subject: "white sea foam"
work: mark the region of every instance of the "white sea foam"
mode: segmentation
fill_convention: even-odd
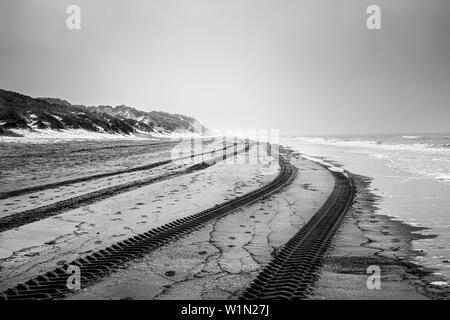
[[[348,147],[365,148],[383,150],[393,151],[404,150],[421,152],[426,153],[450,154],[450,149],[445,147],[434,145],[430,145],[425,143],[403,144],[393,144],[383,143],[379,141],[369,140],[342,140],[334,138],[312,137],[298,137],[294,139],[306,143],[319,144],[336,146],[341,147]]]
[[[302,157],[322,165],[326,167],[327,169],[331,171],[345,174],[347,176],[344,169],[337,167],[330,163],[325,161],[324,160],[319,158],[306,155],[302,154]]]
[[[431,137],[424,137],[420,140],[415,140],[409,143],[401,143],[401,138],[398,136],[380,136],[366,140],[360,138],[356,138],[352,140],[348,138],[322,137],[298,137],[291,139],[305,145],[317,145],[330,146],[345,154],[352,154],[365,155],[373,158],[389,160],[384,165],[393,168],[412,173],[417,177],[428,178],[440,181],[446,183],[450,183],[450,148],[446,147],[446,140],[450,138],[445,136]],[[428,142],[433,141],[434,145]],[[428,143],[422,143],[426,140]]]
[[[450,174],[446,174],[448,175],[437,175],[436,174],[435,179],[446,181],[449,181],[450,183]]]
[[[389,157],[388,155],[380,154],[370,154],[369,156],[373,157],[374,158],[389,158]]]
[[[434,281],[430,283],[431,285],[440,286],[448,286],[448,283],[445,281]]]

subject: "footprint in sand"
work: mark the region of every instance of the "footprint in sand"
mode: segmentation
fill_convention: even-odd
[[[38,252],[34,252],[32,253],[28,253],[24,255],[26,257],[30,257],[37,256],[40,254]]]
[[[127,234],[119,234],[111,236],[114,238],[117,237],[122,237],[126,235]]]

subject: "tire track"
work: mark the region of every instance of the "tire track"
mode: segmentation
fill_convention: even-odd
[[[278,252],[273,260],[261,271],[257,277],[246,289],[240,297],[245,300],[276,299],[290,300],[306,298],[318,277],[318,273],[323,265],[324,256],[331,244],[334,236],[353,201],[354,194],[352,182],[344,174],[332,172],[335,180],[335,186],[331,194],[325,203],[300,231]]]
[[[116,149],[123,149],[135,147],[135,148],[148,147],[152,146],[157,147],[155,150],[159,150],[170,145],[175,145],[182,141],[180,140],[178,141],[171,141],[157,142],[146,144],[142,144],[120,145],[106,146],[90,148],[85,148],[69,150],[66,154],[74,154],[88,152],[96,152],[101,150]],[[37,157],[35,158],[43,157],[47,157],[53,152],[49,152],[45,153],[28,153],[12,155],[0,155],[0,159],[5,158],[22,158]]]
[[[253,203],[278,191],[289,183],[295,178],[297,171],[295,167],[280,157],[280,171],[276,178],[264,186],[251,192],[188,217],[181,218],[162,226],[119,242],[106,248],[46,273],[8,290],[0,295],[0,300],[45,299],[51,299],[60,298],[72,291],[67,287],[71,276],[67,271],[70,266],[78,267],[80,271],[80,282],[82,289],[117,269],[124,266],[128,262],[143,256],[156,249],[191,232],[200,228],[210,221],[226,215],[240,207]]]
[[[9,230],[43,219],[60,214],[64,212],[94,203],[114,196],[129,191],[151,184],[169,179],[178,176],[191,173],[195,171],[202,170],[211,166],[217,162],[236,155],[240,152],[247,152],[250,148],[247,144],[242,150],[234,150],[226,155],[226,153],[213,159],[190,166],[183,170],[163,174],[159,176],[147,178],[105,188],[92,192],[60,201],[44,206],[24,211],[0,218],[0,233]],[[181,158],[192,158],[195,156],[187,156]],[[209,153],[214,155],[217,151],[213,151]],[[229,146],[218,151],[226,150]],[[233,147],[237,147],[236,143]]]
[[[102,178],[109,177],[122,174],[130,173],[147,170],[151,169],[174,162],[194,157],[210,154],[217,152],[224,151],[231,146],[227,146],[220,149],[205,153],[200,153],[192,155],[185,156],[174,159],[169,159],[141,166],[110,172],[93,175],[62,181],[41,185],[20,189],[16,190],[8,191],[0,193],[0,200],[8,199],[8,198],[22,195],[34,192],[44,191],[45,190],[65,186],[71,184],[89,181]]]

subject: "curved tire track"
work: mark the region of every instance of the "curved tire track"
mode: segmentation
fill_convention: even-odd
[[[196,171],[205,169],[213,165],[217,162],[226,159],[231,156],[235,156],[240,152],[248,151],[249,146],[245,146],[245,148],[241,150],[228,153],[207,161],[192,165],[183,170],[163,174],[155,177],[151,177],[139,180],[121,184],[105,188],[78,196],[63,200],[44,206],[19,212],[5,217],[0,218],[0,232],[8,231],[33,222],[57,215],[67,211],[79,208],[114,196],[126,192],[155,183]],[[186,156],[188,158],[193,156]]]
[[[67,272],[69,266],[76,266],[80,268],[81,284],[82,289],[115,270],[124,266],[127,262],[143,256],[166,244],[198,229],[208,222],[226,215],[240,207],[253,203],[278,191],[289,183],[295,178],[297,170],[294,166],[280,158],[281,169],[276,178],[264,186],[251,192],[188,217],[181,218],[162,226],[119,242],[106,248],[39,276],[6,291],[0,296],[0,300],[45,299],[59,298],[71,292],[67,285],[70,276]]]
[[[318,276],[323,263],[324,256],[331,244],[334,236],[353,201],[354,192],[352,182],[344,174],[332,172],[335,180],[335,187],[327,200],[312,218],[300,230],[294,237],[290,239],[276,255],[274,259],[261,271],[257,277],[246,289],[240,297],[245,300],[276,299],[290,300],[306,298]]]
[[[8,191],[0,193],[0,200],[7,199],[11,197],[18,196],[34,192],[44,191],[43,190],[65,186],[70,184],[84,182],[107,177],[123,174],[147,170],[151,169],[177,161],[186,159],[190,157],[195,157],[222,151],[226,150],[230,146],[226,146],[221,149],[205,153],[201,153],[182,157],[175,159],[170,159],[157,162],[137,167],[110,172],[92,175],[73,179],[56,182],[47,184],[30,187],[16,190]]]
[[[0,218],[0,233],[9,230],[43,219],[60,214],[64,212],[88,205],[114,196],[126,192],[145,186],[179,176],[207,168],[213,165],[217,162],[223,160],[240,152],[248,151],[249,146],[245,146],[245,148],[241,150],[228,153],[207,161],[190,166],[183,170],[163,174],[159,176],[147,178],[105,188],[92,192],[60,201],[41,207],[31,209]],[[186,156],[188,158],[193,156]],[[218,151],[213,151],[213,153]]]

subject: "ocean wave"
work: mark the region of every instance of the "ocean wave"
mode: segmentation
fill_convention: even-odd
[[[443,174],[441,175],[435,175],[435,179],[439,180],[446,181],[450,182],[450,174]]]
[[[329,170],[335,172],[342,173],[348,177],[347,172],[346,174],[345,170],[330,163],[320,158],[311,156],[304,154],[302,154],[302,157],[306,159],[322,165],[326,167]]]
[[[307,143],[315,144],[319,144],[330,145],[341,147],[349,147],[364,148],[379,149],[391,151],[411,151],[427,153],[437,153],[441,154],[443,153],[447,154],[450,153],[450,145],[448,144],[443,145],[439,144],[416,143],[410,144],[401,144],[383,143],[382,141],[370,140],[350,140],[333,138],[315,137],[296,137],[295,140]]]
[[[402,138],[407,139],[419,139],[424,137],[422,136],[416,136],[405,135],[401,136]]]
[[[388,155],[380,154],[371,154],[368,156],[375,158],[389,158],[389,157]]]

